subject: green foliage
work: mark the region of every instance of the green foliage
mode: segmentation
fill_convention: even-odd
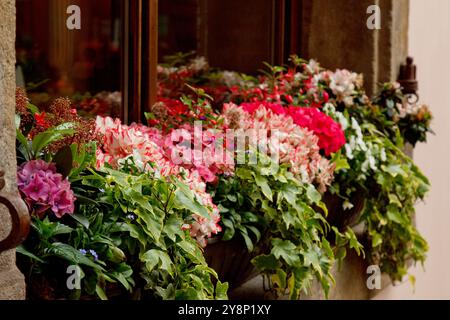
[[[60,140],[66,137],[74,134],[74,123],[65,123],[53,128],[51,128],[37,135],[29,142],[22,132],[18,128],[16,131],[17,139],[20,144],[18,149],[22,154],[23,158],[27,161],[40,158],[46,158],[45,148],[52,143]]]
[[[76,214],[58,219],[49,216],[42,220],[33,216],[33,228],[30,237],[17,251],[22,270],[29,275],[43,275],[54,274],[57,280],[52,298],[65,297],[78,298],[88,296],[96,296],[101,299],[107,299],[118,294],[127,295],[131,298],[172,299],[226,299],[227,284],[212,281],[218,276],[205,262],[202,250],[188,232],[182,230],[182,226],[190,221],[192,215],[199,205],[189,188],[175,179],[167,180],[156,178],[151,173],[140,173],[131,161],[122,171],[105,168],[102,172],[89,169],[72,175],[72,187],[77,197]],[[65,286],[67,275],[64,270],[70,265],[76,265],[81,268],[83,277],[80,292],[69,291]],[[86,159],[92,159],[90,155],[78,155],[74,157],[79,164],[78,170],[84,167]]]
[[[388,274],[393,281],[401,281],[406,274],[409,263],[414,262],[423,262],[426,256],[427,244],[414,226],[415,205],[418,200],[422,200],[429,188],[429,182],[410,158],[402,151],[403,139],[398,129],[390,128],[394,133],[395,139],[378,130],[375,124],[366,117],[366,110],[361,107],[343,113],[349,120],[353,117],[358,118],[361,124],[362,138],[367,150],[354,151],[351,159],[347,158],[350,168],[339,170],[336,174],[333,187],[350,199],[356,190],[364,193],[366,204],[360,221],[366,224],[366,232],[365,251],[367,252],[370,263],[379,265],[382,271]],[[367,165],[368,157],[372,158],[373,165]]]
[[[400,281],[407,273],[407,266],[409,262],[424,262],[428,248],[425,241],[414,226],[415,205],[418,200],[422,200],[429,188],[429,181],[420,171],[410,158],[387,139],[383,139],[387,156],[386,165],[381,165],[380,170],[375,171],[372,179],[378,192],[368,197],[363,219],[367,222],[367,231],[371,247],[370,258],[373,263],[379,264],[382,271],[390,275],[393,281]]]
[[[269,166],[259,165],[239,165],[233,177],[222,177],[217,187],[211,191],[215,195],[214,199],[222,213],[222,219],[225,229],[223,240],[227,240],[238,234],[244,239],[249,251],[253,251],[256,256],[253,260],[254,265],[271,280],[274,290],[280,295],[284,295],[287,291],[292,299],[297,299],[302,291],[306,293],[311,286],[314,279],[318,279],[327,295],[330,286],[334,281],[330,271],[334,261],[334,252],[325,237],[329,227],[323,216],[315,210],[314,206],[322,205],[320,193],[311,185],[305,185],[283,166],[275,173],[271,171]],[[267,159],[265,163],[270,163]]]

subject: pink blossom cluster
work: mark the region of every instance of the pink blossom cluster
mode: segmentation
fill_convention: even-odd
[[[280,162],[289,165],[291,171],[299,177],[306,183],[316,183],[321,191],[324,192],[327,186],[332,182],[334,170],[334,165],[330,163],[328,159],[320,155],[318,143],[319,139],[313,132],[296,124],[291,116],[285,113],[285,109],[280,105],[257,103],[243,104],[241,107],[231,103],[225,105],[223,113],[225,124],[231,128],[249,130],[247,129],[264,130],[270,134],[268,138],[268,146],[272,153],[275,148],[279,155]]]
[[[316,108],[312,107],[300,107],[294,106],[284,107],[280,104],[276,104],[263,102],[257,102],[255,103],[245,103],[240,105],[244,108],[244,110],[252,114],[259,108],[261,104],[274,113],[278,115],[286,115],[292,117],[295,124],[313,131],[315,135],[319,138],[318,144],[320,149],[324,150],[326,156],[328,156],[332,153],[336,152],[346,144],[345,134],[340,125],[330,117]]]
[[[206,219],[197,214],[193,215],[194,222],[190,226],[190,233],[201,245],[205,246],[207,238],[220,232],[221,228],[218,224],[220,220],[220,213],[216,206],[213,202],[210,194],[206,192],[206,184],[204,180],[205,173],[196,166],[192,166],[188,168],[175,164],[167,154],[164,147],[167,137],[162,135],[157,129],[138,124],[133,124],[129,126],[121,124],[119,119],[114,120],[108,117],[97,117],[96,124],[96,129],[103,137],[103,146],[97,150],[97,167],[101,168],[106,162],[117,169],[125,159],[132,157],[136,165],[142,170],[154,172],[161,176],[176,176],[184,182],[194,193],[199,203],[206,207],[209,211],[211,219]]]
[[[218,175],[223,174],[232,174],[234,169],[234,157],[233,150],[227,150],[225,144],[226,140],[225,131],[211,128],[204,130],[200,121],[194,125],[186,124],[166,135],[163,147],[168,157],[175,163],[189,170],[198,172],[203,180],[209,183],[215,183],[218,179]]]
[[[42,216],[49,209],[54,213],[56,217],[60,218],[67,214],[73,214],[75,197],[68,180],[64,179],[62,175],[56,172],[56,168],[54,164],[46,162],[42,160],[33,160],[23,164],[19,169],[17,174],[18,182],[18,187],[31,211],[38,216]]]

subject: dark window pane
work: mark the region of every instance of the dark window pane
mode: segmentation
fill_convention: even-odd
[[[185,53],[192,51],[207,58],[212,66],[252,73],[263,66],[262,62],[276,63],[276,46],[279,46],[275,24],[277,17],[277,0],[159,0],[159,61],[165,56],[181,52]]]
[[[18,71],[17,69],[18,81],[25,85],[32,102],[43,108],[54,98],[61,96],[67,96],[76,101],[82,113],[94,115],[98,114],[120,116],[120,94],[121,58],[121,27],[120,0],[17,0],[17,35],[16,46]],[[75,4],[81,8],[81,30],[69,30],[66,25],[68,7]]]

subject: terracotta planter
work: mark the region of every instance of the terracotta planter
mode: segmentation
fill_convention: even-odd
[[[355,192],[355,196],[351,200],[353,207],[350,209],[344,210],[343,205],[345,200],[337,196],[328,192],[323,195],[323,201],[326,205],[328,209],[328,215],[326,219],[331,225],[336,227],[340,230],[344,230],[348,227],[354,226],[358,221],[361,215],[364,208],[365,203],[365,199],[362,192]]]
[[[257,275],[257,270],[251,262],[255,254],[254,252],[250,253],[241,239],[238,237],[228,241],[223,241],[219,238],[214,238],[210,239],[204,252],[205,258],[209,266],[217,272],[220,281],[229,283],[229,288],[233,289],[238,287]]]

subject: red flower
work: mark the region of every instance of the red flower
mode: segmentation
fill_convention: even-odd
[[[47,121],[46,118],[46,114],[47,113],[43,112],[40,114],[38,113],[34,114],[34,117],[37,125],[42,128],[47,129],[51,126],[50,125]]]
[[[312,130],[319,139],[319,147],[324,150],[324,151],[327,156],[339,150],[346,142],[344,133],[340,125],[336,122],[333,119],[316,108],[299,107],[291,106],[287,110],[296,124],[309,129]]]

